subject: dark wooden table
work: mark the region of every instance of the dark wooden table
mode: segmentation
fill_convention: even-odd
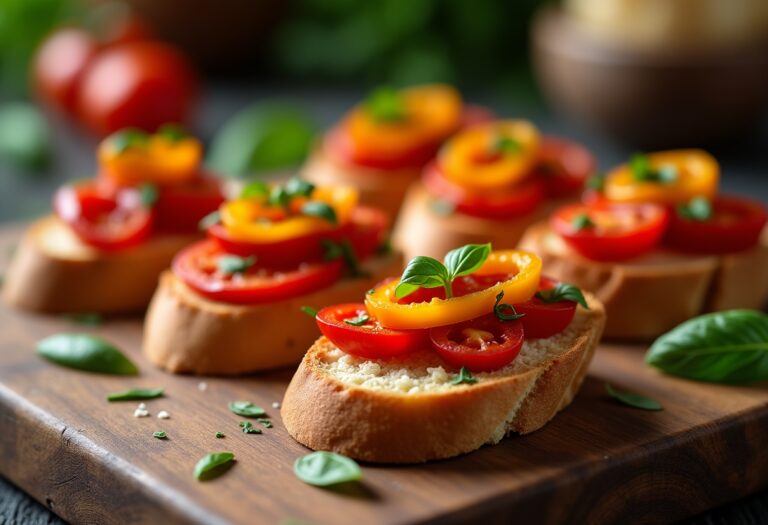
[[[0,165],[0,221],[16,220],[42,214],[48,209],[51,192],[61,181],[90,175],[94,169],[93,140],[64,123],[54,121],[56,161],[48,174],[26,174]],[[326,90],[292,86],[270,86],[217,84],[210,89],[201,109],[198,133],[207,140],[228,116],[251,102],[275,96],[299,101],[315,112],[321,125],[330,123],[358,96],[360,90],[344,89]],[[746,193],[768,202],[768,119],[762,129],[725,147],[713,150],[723,166],[722,186],[725,190]],[[573,123],[555,117],[539,104],[531,103],[521,106],[499,94],[479,93],[475,100],[489,104],[502,114],[530,117],[546,132],[564,135],[581,141],[597,153],[601,167],[605,169],[623,160],[632,151]],[[17,525],[59,524],[63,522],[43,505],[34,500],[0,477],[0,524]],[[689,524],[768,523],[768,490],[688,520]]]

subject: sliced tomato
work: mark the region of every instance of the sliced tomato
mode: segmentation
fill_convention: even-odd
[[[598,261],[621,261],[640,256],[650,251],[660,243],[668,221],[668,214],[663,207],[653,204],[574,204],[562,208],[551,217],[550,223],[554,231],[560,235],[568,244],[583,256]],[[578,223],[580,218],[590,224],[579,227]]]
[[[162,186],[159,189],[158,199],[155,205],[158,230],[176,233],[194,233],[198,231],[198,225],[201,219],[217,209],[224,201],[219,180],[213,177],[200,175],[185,183]]]
[[[381,152],[377,154],[373,152],[361,151],[356,148],[354,143],[342,129],[337,127],[330,130],[324,138],[324,147],[331,156],[348,164],[382,170],[394,170],[412,168],[418,168],[434,157],[439,145],[435,143],[416,143],[411,149],[395,152]]]
[[[524,329],[521,320],[501,321],[493,313],[478,318],[451,325],[432,328],[428,332],[433,347],[446,362],[455,368],[466,367],[473,372],[493,371],[503,367],[511,362],[520,352],[524,339]]]
[[[516,312],[524,315],[521,319],[524,329],[526,339],[548,338],[561,332],[569,326],[576,312],[577,302],[566,300],[553,303],[547,303],[535,296],[528,301],[514,305]],[[543,275],[539,287],[540,291],[553,289],[559,282]]]
[[[218,259],[227,255],[215,241],[205,240],[194,244],[179,253],[174,259],[172,266],[173,273],[188,286],[201,295],[215,301],[233,304],[257,304],[274,302],[304,295],[330,286],[342,276],[344,264],[341,259],[320,263],[302,264],[291,270],[270,270],[256,264],[245,272],[230,275],[220,272],[218,268]]]
[[[664,241],[670,248],[690,253],[701,254],[719,254],[732,253],[747,250],[757,245],[767,220],[766,207],[757,201],[740,197],[728,196],[718,196],[712,204],[712,218],[702,221],[684,218],[678,213],[671,213],[670,223]]]
[[[335,345],[346,353],[361,357],[372,359],[385,358],[429,347],[429,339],[427,330],[395,330],[382,327],[378,321],[369,315],[364,304],[359,303],[330,306],[322,309],[317,313],[316,320],[320,331]]]
[[[437,163],[432,163],[425,168],[422,179],[427,190],[435,197],[446,201],[453,205],[458,212],[468,215],[483,218],[502,219],[523,216],[533,212],[543,200],[545,191],[543,182],[536,178],[530,177],[508,188],[489,191],[471,191],[455,183],[444,176]]]
[[[153,210],[142,203],[141,193],[135,188],[110,189],[96,183],[82,183],[62,187],[55,193],[53,207],[58,217],[70,226],[75,233],[84,243],[102,250],[118,250],[134,246],[142,242],[151,234],[154,217]]]
[[[594,157],[585,147],[565,139],[549,136],[544,136],[540,143],[537,163],[533,175],[542,181],[547,195],[555,198],[564,197],[580,191],[589,177],[595,172],[597,164]]]

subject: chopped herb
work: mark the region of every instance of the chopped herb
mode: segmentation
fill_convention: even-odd
[[[241,428],[243,433],[250,434],[262,434],[261,429],[253,427],[252,423],[248,421],[242,421],[238,424]]]
[[[372,295],[375,294],[376,290],[375,288],[371,288],[366,292],[368,295]]]
[[[154,184],[146,183],[139,186],[138,189],[140,193],[140,200],[144,206],[150,208],[154,206],[157,201],[158,197],[158,189]]]
[[[309,201],[302,206],[301,211],[303,215],[319,217],[334,225],[338,223],[336,212],[331,206],[324,202],[318,201]]]
[[[571,284],[559,283],[552,289],[538,291],[534,296],[546,303],[554,303],[562,301],[572,301],[577,303],[583,307],[589,309],[587,302],[581,290],[577,287]]]
[[[474,384],[478,382],[478,380],[472,376],[471,372],[465,367],[462,367],[457,375],[451,380],[451,384],[455,385],[464,384]]]
[[[308,306],[300,306],[300,310],[309,316],[313,318],[315,318],[318,312],[315,308]]]
[[[210,213],[201,219],[198,224],[198,228],[203,231],[220,222],[220,212],[217,210]]]
[[[244,417],[262,417],[267,415],[264,409],[248,401],[231,401],[228,406],[231,412]]]
[[[294,177],[285,184],[285,191],[292,197],[310,197],[315,189],[315,185],[303,179],[296,177]]]
[[[571,224],[576,231],[580,231],[586,229],[594,227],[595,225],[594,223],[586,213],[582,213],[573,217]]]
[[[271,420],[267,418],[258,418],[256,421],[261,424],[266,428],[273,428],[273,424]]]
[[[221,255],[217,261],[217,267],[220,272],[224,274],[229,275],[244,273],[256,263],[256,258],[252,256],[245,257],[245,258],[233,255]]]
[[[595,173],[587,179],[585,184],[586,188],[590,189],[597,192],[601,192],[604,190],[605,180],[605,175],[602,173]]]
[[[390,87],[379,87],[370,94],[365,103],[366,108],[376,121],[385,122],[398,122],[407,119],[407,112],[403,98],[399,92]]]
[[[525,314],[517,313],[513,305],[511,304],[500,304],[500,302],[504,296],[504,291],[502,290],[497,294],[496,299],[494,306],[494,313],[497,318],[502,321],[507,321],[516,320],[521,318],[525,316]],[[511,310],[511,313],[504,313],[504,310]]]
[[[167,435],[165,431],[157,431],[153,433],[153,436],[158,439],[166,439],[167,437]]]
[[[294,474],[302,481],[308,484],[321,487],[360,480],[362,475],[359,465],[353,460],[337,453],[322,451],[317,451],[297,459],[294,464]]]
[[[226,437],[224,433],[220,431],[217,431],[215,434],[215,438],[219,439],[224,438]]]
[[[433,213],[440,216],[446,216],[450,215],[456,211],[456,206],[452,203],[448,201],[434,198],[430,202],[430,208]]]
[[[159,128],[156,134],[164,137],[172,141],[172,142],[176,142],[188,137],[189,136],[186,130],[181,126],[177,124],[165,124]]]
[[[616,390],[610,384],[606,383],[606,391],[610,397],[626,405],[636,408],[652,411],[658,411],[663,410],[662,405],[653,399],[632,392]]]
[[[268,196],[270,192],[269,186],[263,181],[256,180],[250,182],[244,187],[240,193],[240,199],[246,199],[256,197]]]
[[[222,474],[231,466],[235,456],[230,452],[217,452],[208,454],[199,460],[194,469],[194,475],[196,479],[203,481],[215,478]]]
[[[491,252],[491,243],[485,244],[469,244],[450,251],[445,257],[444,264],[434,258],[423,256],[414,257],[407,265],[395,290],[395,295],[398,299],[406,296],[420,288],[434,288],[443,287],[447,298],[453,297],[452,284],[457,277],[471,274],[483,264]]]
[[[104,321],[102,315],[97,313],[76,313],[74,314],[67,314],[65,317],[70,321],[74,323],[86,326],[98,326],[102,325]]]
[[[494,138],[491,149],[494,152],[505,154],[518,153],[523,149],[521,144],[515,139],[503,135],[499,135]]]
[[[158,398],[164,395],[164,388],[133,388],[121,392],[111,393],[107,395],[107,400],[111,402],[118,401],[125,401],[142,400]]]
[[[359,312],[357,316],[352,318],[344,319],[344,322],[350,325],[355,326],[361,326],[367,323],[370,319],[367,313],[363,312]]]
[[[107,139],[111,145],[115,153],[120,154],[133,147],[139,146],[143,146],[147,143],[149,138],[148,134],[141,130],[134,128],[127,128],[112,134]]]
[[[685,219],[693,221],[706,221],[712,218],[713,212],[710,202],[707,198],[699,196],[694,198],[687,204],[681,205],[676,209],[679,216]]]
[[[668,184],[676,181],[678,177],[678,172],[676,166],[672,165],[664,165],[657,169],[652,167],[649,157],[646,155],[637,153],[630,158],[630,170],[635,181],[642,182],[656,182]]]

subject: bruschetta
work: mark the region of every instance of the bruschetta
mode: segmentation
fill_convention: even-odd
[[[305,355],[286,392],[280,413],[289,435],[311,449],[333,451],[363,461],[378,463],[415,463],[456,456],[499,441],[510,433],[527,434],[542,427],[573,400],[584,378],[604,326],[605,314],[600,301],[572,286],[541,276],[541,260],[533,253],[516,250],[491,251],[490,244],[466,246],[447,253],[444,264],[428,257],[415,257],[400,277],[383,281],[366,294],[364,302],[331,306],[321,309],[315,318],[322,334]]]
[[[712,156],[701,150],[677,150],[634,156],[632,161],[608,173],[600,187],[585,194],[585,202],[564,207],[555,212],[548,221],[532,226],[521,241],[521,247],[539,253],[552,276],[573,283],[595,294],[605,305],[608,317],[605,335],[612,338],[646,339],[656,337],[684,321],[705,312],[739,308],[762,308],[768,299],[768,235],[765,205],[748,198],[718,194],[719,166]]]
[[[143,311],[151,299],[159,275],[168,265],[177,251],[199,237],[198,222],[218,207],[224,199],[217,179],[201,171],[202,145],[177,127],[167,126],[152,135],[130,129],[118,132],[106,138],[98,148],[100,171],[94,179],[73,182],[58,189],[53,200],[54,213],[35,222],[26,230],[7,273],[3,296],[8,303],[26,309],[52,313],[75,313],[80,312],[109,314]]]

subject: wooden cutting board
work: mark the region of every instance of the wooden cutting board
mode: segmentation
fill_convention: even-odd
[[[62,318],[38,316],[14,311],[0,305],[0,473],[64,518],[75,523],[299,523],[328,524],[504,522],[535,523],[653,523],[681,519],[768,486],[768,389],[765,385],[739,388],[696,383],[664,376],[643,365],[644,348],[620,345],[602,345],[575,402],[539,432],[523,437],[516,436],[457,459],[404,467],[364,466],[364,482],[344,489],[319,489],[304,484],[292,475],[292,462],[309,451],[289,438],[272,403],[280,400],[292,373],[288,371],[238,379],[206,378],[207,390],[199,390],[200,378],[168,375],[153,368],[140,354],[141,323],[138,319],[112,320],[97,328],[84,328]],[[135,378],[114,378],[59,368],[38,358],[34,349],[38,339],[62,331],[93,331],[120,345],[140,366],[142,374]],[[227,411],[227,402],[238,399],[250,400],[268,409],[276,425],[259,436],[239,432],[239,417]],[[105,393],[137,387],[166,387],[167,397],[147,402],[152,418],[133,418],[136,402],[106,403]],[[193,466],[206,452],[232,450],[238,461],[223,477],[204,483],[193,480]],[[648,413],[618,404],[604,394],[605,382],[658,399],[666,410]],[[0,260],[15,236],[6,232],[0,235]],[[154,431],[166,430],[170,439],[162,441],[151,437]],[[155,418],[160,409],[171,413],[169,421]],[[213,437],[218,430],[227,434],[223,440]]]

